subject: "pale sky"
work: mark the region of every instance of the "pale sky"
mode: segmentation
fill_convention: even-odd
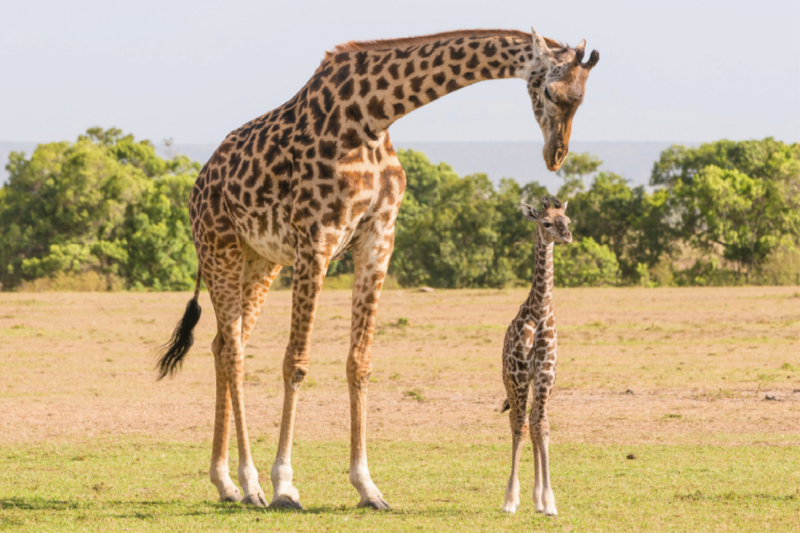
[[[771,136],[789,142],[800,142],[800,4],[799,0],[541,1],[458,0],[224,1],[42,1],[0,0],[0,141],[43,141],[72,140],[89,126],[117,127],[156,142],[169,137],[177,143],[219,143],[229,131],[289,100],[311,76],[326,50],[343,41],[412,36],[456,29],[503,28],[529,31],[532,24],[540,34],[574,45],[584,38],[602,57],[588,80],[585,101],[573,122],[574,141],[659,141],[702,142],[725,138],[739,140]],[[541,141],[523,80],[503,80],[478,83],[422,108],[391,127],[394,141]]]

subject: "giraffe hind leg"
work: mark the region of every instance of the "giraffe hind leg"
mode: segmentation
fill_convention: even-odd
[[[212,456],[212,482],[215,476],[225,481],[227,468],[228,404],[235,420],[238,454],[238,480],[243,492],[242,502],[266,507],[266,500],[258,480],[258,475],[251,453],[245,414],[244,395],[244,347],[242,342],[243,318],[242,286],[245,269],[244,253],[245,249],[239,238],[226,240],[225,246],[216,246],[216,255],[203,259],[204,276],[207,282],[217,321],[217,339],[214,345],[217,377],[217,409],[215,425],[214,452]],[[226,497],[227,493],[221,493],[220,497]]]
[[[212,344],[212,350],[215,360],[216,386],[216,400],[214,434],[212,448],[212,455],[209,475],[212,483],[218,488],[220,502],[237,502],[243,500],[239,490],[233,483],[230,477],[228,461],[228,452],[230,425],[232,410],[230,391],[226,369],[222,362],[221,355],[224,342],[218,332]]]
[[[211,482],[219,489],[220,501],[242,501],[242,495],[230,479],[228,463],[228,446],[232,408],[227,369],[221,358],[224,341],[219,332],[211,346],[215,357],[216,383],[217,390],[213,447],[210,471]],[[242,349],[244,349],[261,310],[270,287],[281,267],[270,262],[256,255],[252,250],[245,246],[245,262],[242,283],[242,305],[243,309],[242,328]],[[253,501],[257,504],[266,502]]]

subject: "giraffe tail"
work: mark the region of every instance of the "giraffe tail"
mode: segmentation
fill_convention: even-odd
[[[503,404],[502,406],[501,413],[503,413],[509,410],[510,408],[510,404],[508,399],[506,399]]]
[[[190,349],[194,342],[193,330],[199,321],[201,314],[201,308],[198,301],[201,278],[201,271],[198,266],[197,281],[194,296],[188,303],[184,315],[177,325],[170,340],[162,346],[158,356],[157,368],[158,372],[158,381],[168,376],[172,377],[182,364],[183,359]]]

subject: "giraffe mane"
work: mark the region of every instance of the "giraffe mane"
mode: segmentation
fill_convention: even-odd
[[[531,40],[531,34],[522,31],[514,30],[488,29],[478,29],[476,30],[460,30],[444,32],[420,36],[390,39],[362,41],[348,41],[335,46],[331,51],[326,51],[323,62],[341,52],[354,51],[379,50],[402,46],[407,46],[430,43],[438,40],[465,37],[490,37],[501,36]],[[552,39],[545,38],[549,47],[565,48],[567,46]]]

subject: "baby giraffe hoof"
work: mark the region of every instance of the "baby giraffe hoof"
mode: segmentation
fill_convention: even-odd
[[[272,500],[268,509],[283,510],[302,511],[303,508],[299,501],[295,501],[287,496],[282,496]]]
[[[263,493],[256,493],[247,496],[241,500],[241,503],[258,507],[267,508],[267,503],[265,497]]]
[[[390,510],[391,506],[387,502],[381,498],[368,498],[362,501],[356,506],[359,508],[368,508],[379,511],[383,511]]]
[[[542,513],[547,516],[557,516],[556,504],[552,501],[544,501],[541,508],[537,509],[537,513],[538,512]]]
[[[515,514],[519,507],[519,503],[506,503],[503,507],[503,512],[509,514]]]
[[[557,514],[556,506],[554,497],[552,491],[549,491],[542,494],[541,507],[537,506],[538,507],[537,512],[541,512],[547,516],[556,516]]]

